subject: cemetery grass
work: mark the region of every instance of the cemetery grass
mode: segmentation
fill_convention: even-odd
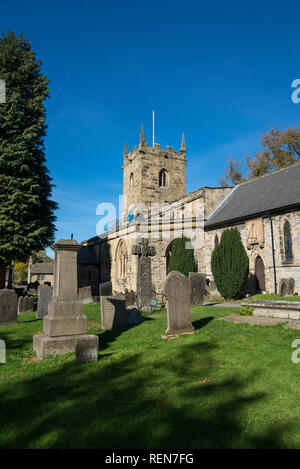
[[[35,312],[20,316],[18,325],[0,327],[0,337],[7,342],[7,364],[0,364],[0,448],[51,448],[160,449],[233,448],[300,448],[299,382],[300,364],[292,364],[292,341],[299,337],[299,331],[284,329],[280,326],[267,327],[228,323],[217,318],[236,312],[231,308],[209,306],[192,308],[192,320],[196,330],[195,334],[182,336],[175,340],[162,340],[160,336],[166,330],[166,311],[154,311],[141,325],[105,332],[99,327],[99,305],[85,305],[85,312],[89,319],[89,330],[100,337],[99,362],[84,364],[76,363],[72,354],[38,360],[32,349],[32,336],[42,331],[42,320],[35,319]]]

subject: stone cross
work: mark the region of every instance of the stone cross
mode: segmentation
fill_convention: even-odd
[[[173,271],[168,274],[164,284],[164,294],[167,299],[167,309],[168,327],[163,338],[167,338],[170,336],[175,336],[179,334],[193,333],[194,329],[191,322],[191,306],[190,302],[191,298],[191,288],[189,280],[181,273],[176,271]]]
[[[98,347],[98,336],[88,334],[88,319],[83,313],[83,305],[78,295],[77,276],[77,253],[82,246],[75,240],[67,240],[61,239],[52,246],[52,249],[55,253],[54,280],[54,284],[52,300],[48,307],[48,314],[44,317],[43,324],[43,334],[35,335],[33,339],[33,347],[40,359],[49,354],[63,354],[71,352],[75,352],[77,342],[82,339],[87,339],[90,343],[92,347]]]
[[[156,253],[154,246],[149,246],[149,240],[144,238],[139,243],[132,246],[132,254],[138,256],[137,283],[136,289],[138,306],[139,308],[143,308],[145,310],[149,309],[150,300],[153,295],[152,286],[151,263],[150,257],[154,256]]]

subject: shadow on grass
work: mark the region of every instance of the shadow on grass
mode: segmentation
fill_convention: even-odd
[[[0,433],[0,448],[32,448],[36,447],[59,448],[102,448],[127,449],[136,448],[145,449],[174,448],[280,448],[284,427],[259,429],[259,433],[250,435],[244,432],[243,413],[246,407],[266,398],[265,394],[246,390],[246,383],[255,383],[256,373],[223,379],[215,373],[218,367],[214,361],[213,354],[217,347],[209,342],[189,343],[183,342],[171,348],[172,358],[150,358],[146,361],[140,353],[119,356],[114,360],[100,358],[100,362],[82,365],[75,362],[55,363],[50,359],[38,364],[39,372],[16,385],[12,382],[7,382],[0,395],[1,435]],[[118,331],[107,333],[111,340]]]
[[[99,351],[103,350],[108,347],[109,344],[113,342],[121,335],[130,329],[138,327],[141,324],[128,324],[128,325],[121,327],[115,328],[111,330],[107,330],[98,335],[99,339]],[[144,317],[144,321],[142,322],[148,321],[152,321],[155,319],[147,317]]]
[[[204,318],[203,318],[199,320],[193,321],[192,324],[196,330],[200,329],[208,324],[214,319],[216,319],[212,316]]]

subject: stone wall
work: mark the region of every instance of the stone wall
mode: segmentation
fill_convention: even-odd
[[[295,292],[300,293],[300,211],[291,211],[289,212],[280,214],[272,217],[273,223],[273,230],[275,257],[277,284],[278,292],[281,279],[286,278],[295,278]],[[271,227],[269,218],[265,217],[262,220],[264,241],[257,243],[249,235],[249,228],[246,223],[241,223],[234,225],[239,229],[243,243],[249,258],[249,262],[250,274],[255,275],[255,262],[257,257],[260,256],[264,263],[265,269],[266,292],[274,293],[275,289],[274,282],[274,275],[272,251],[272,246]],[[226,227],[222,228],[214,229],[205,232],[205,254],[207,270],[207,276],[212,279],[210,264],[211,255],[214,247],[216,234],[220,240],[222,232]],[[293,244],[293,262],[286,262],[284,254],[283,227],[286,220],[290,222]]]

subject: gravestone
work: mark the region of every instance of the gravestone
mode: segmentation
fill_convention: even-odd
[[[181,272],[173,271],[168,274],[164,284],[164,294],[167,299],[167,309],[168,327],[163,338],[167,338],[171,336],[177,336],[178,334],[193,333],[194,329],[191,322],[191,311],[190,306],[191,292],[191,288],[189,280]]]
[[[138,256],[137,283],[136,291],[138,307],[146,311],[150,309],[149,303],[153,295],[152,283],[151,266],[151,261],[150,257],[154,256],[156,253],[154,246],[149,246],[149,239],[144,238],[137,244],[132,246],[132,254]]]
[[[52,299],[48,307],[48,313],[43,320],[43,333],[33,336],[33,347],[38,357],[42,359],[47,355],[58,355],[75,352],[77,342],[85,338],[90,344],[90,348],[96,347],[98,350],[98,336],[88,334],[88,322],[87,318],[83,313],[83,305],[78,295],[77,282],[77,253],[81,246],[77,241],[60,239],[51,247],[55,254],[54,277],[54,283]]]
[[[288,281],[288,296],[293,296],[295,291],[295,282],[294,278],[290,278]]]
[[[25,296],[24,298],[23,309],[22,313],[33,312],[34,310],[34,298],[31,296]]]
[[[191,287],[191,305],[203,305],[203,301],[205,293],[206,287],[206,276],[207,275],[196,272],[190,272],[189,275],[189,279]]]
[[[104,282],[100,284],[99,285],[99,293],[100,297],[103,296],[111,296],[112,294],[112,282],[110,281],[106,281],[108,282]]]
[[[125,304],[126,308],[137,305],[136,304],[136,293],[132,290],[130,291],[126,290],[125,293]]]
[[[24,302],[25,298],[24,296],[20,296],[18,302],[18,314],[20,314],[24,313]]]
[[[76,344],[75,354],[76,360],[77,362],[82,363],[96,362],[98,359],[98,347],[89,340],[85,339],[79,339]]]
[[[45,317],[48,313],[48,307],[52,299],[52,291],[51,287],[45,284],[44,285],[40,285],[38,289],[38,302],[36,318],[41,318]]]
[[[78,294],[83,304],[93,303],[93,298],[92,293],[91,286],[86,286],[88,287],[82,287],[78,289]]]
[[[128,316],[128,312],[125,306],[125,299],[115,296],[101,296],[100,300],[101,308],[101,325],[104,330],[110,330],[121,327],[125,326],[127,324]]]
[[[12,290],[6,289],[2,289],[4,290],[0,290],[0,325],[8,325],[17,323],[18,319],[17,310],[17,297],[16,293]]]
[[[6,363],[6,345],[4,340],[0,339],[0,363]]]
[[[281,279],[279,286],[279,296],[282,297],[286,296],[288,292],[288,283],[287,279],[283,278],[284,279]]]

